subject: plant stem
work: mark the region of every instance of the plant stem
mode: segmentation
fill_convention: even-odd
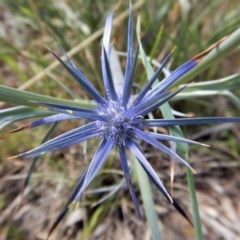
[[[192,173],[190,169],[188,167],[187,170],[187,174],[188,186],[190,198],[191,205],[192,211],[193,221],[195,232],[195,236],[196,240],[203,240],[203,237],[201,225],[201,221],[199,213],[198,205],[197,200],[194,183]],[[189,161],[189,157],[187,152],[185,155],[185,158],[188,163]]]

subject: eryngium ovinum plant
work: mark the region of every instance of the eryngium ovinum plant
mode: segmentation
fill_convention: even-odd
[[[240,121],[240,118],[234,117],[227,118],[223,117],[206,117],[190,118],[168,119],[147,119],[148,114],[157,109],[187,87],[187,85],[183,85],[173,92],[166,90],[187,72],[196,66],[200,62],[199,58],[194,58],[188,61],[179,67],[159,83],[153,87],[153,85],[165,65],[171,56],[171,52],[166,58],[138,94],[133,96],[131,94],[138,56],[138,47],[134,53],[133,36],[133,27],[132,10],[130,5],[130,15],[128,25],[128,39],[127,58],[124,79],[124,83],[122,89],[118,92],[114,86],[113,73],[110,68],[110,56],[112,46],[110,42],[110,37],[112,25],[113,11],[109,14],[106,20],[101,53],[101,59],[102,75],[105,92],[103,97],[75,65],[63,50],[59,47],[60,50],[67,60],[67,64],[55,53],[51,51],[53,55],[91,97],[96,105],[95,109],[66,105],[57,103],[38,101],[36,103],[43,105],[50,111],[56,112],[56,114],[42,118],[26,125],[21,129],[31,128],[50,123],[73,119],[87,119],[88,123],[52,139],[29,151],[25,152],[13,157],[14,158],[30,159],[45,153],[59,149],[94,138],[99,139],[99,145],[93,158],[90,164],[82,175],[64,207],[57,217],[50,230],[48,237],[68,211],[70,204],[75,201],[79,202],[84,192],[98,172],[106,160],[111,150],[114,149],[118,152],[122,168],[138,217],[142,220],[141,213],[137,201],[131,177],[127,155],[127,151],[132,152],[151,180],[162,193],[167,200],[186,218],[188,218],[177,202],[173,199],[144,155],[141,149],[140,141],[145,141],[183,164],[193,172],[194,171],[188,162],[187,162],[173,150],[167,147],[157,140],[165,140],[173,142],[181,142],[189,144],[201,144],[184,138],[156,133],[146,129],[154,127],[167,127],[183,125],[193,125],[213,123],[232,122]],[[20,129],[11,131],[12,133]]]

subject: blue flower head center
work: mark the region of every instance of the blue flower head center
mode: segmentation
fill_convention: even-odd
[[[140,125],[140,120],[139,118],[134,116],[132,117],[126,117],[126,107],[121,104],[120,105],[120,101],[115,101],[111,100],[108,102],[108,106],[103,106],[98,110],[100,114],[106,118],[106,121],[98,121],[98,125],[101,129],[100,133],[101,137],[106,138],[112,137],[115,141],[115,146],[120,146],[125,145],[125,142],[129,139],[134,139],[134,135],[135,135],[133,132],[134,128],[140,128],[141,124]]]

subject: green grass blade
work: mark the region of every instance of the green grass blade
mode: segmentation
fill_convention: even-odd
[[[218,91],[225,90],[230,90],[240,88],[240,74],[238,73],[220,79],[207,81],[200,82],[189,84],[187,88],[182,91],[182,93],[186,92],[190,92],[193,90],[216,90],[214,91],[220,90]]]
[[[1,129],[9,124],[10,124],[15,121],[28,118],[35,117],[50,115],[53,113],[49,111],[48,110],[32,108],[28,107],[18,106],[17,107],[13,107],[1,110],[0,111],[0,129]]]
[[[71,95],[73,99],[78,100],[82,101],[81,100],[81,98],[73,91],[67,86],[60,81],[52,74],[46,71],[45,73],[52,79],[58,83],[63,89]]]
[[[89,108],[94,108],[95,106],[92,102],[87,100],[75,101],[51,97],[26,91],[22,91],[22,90],[12,88],[1,85],[0,86],[0,102],[10,103],[12,104],[29,106],[33,107],[37,107],[39,104],[30,101],[39,101],[52,102],[61,104],[65,104],[73,106],[77,106]]]
[[[161,233],[159,228],[158,219],[156,211],[154,207],[153,197],[149,180],[147,175],[140,164],[137,160],[135,156],[131,153],[131,159],[134,167],[132,168],[135,172],[138,180],[139,185],[143,203],[148,224],[151,231],[152,237],[153,240],[161,240],[162,238]]]
[[[153,59],[155,54],[156,54],[157,49],[162,36],[163,30],[163,26],[161,26],[159,30],[156,38],[154,42],[154,44],[151,50],[150,55],[150,61],[151,63]],[[145,83],[146,75],[146,74],[145,71],[141,78],[140,83],[140,84],[144,84]]]
[[[197,91],[192,91],[180,93],[179,95],[170,100],[175,100],[173,101],[179,100],[192,98],[201,97],[208,97],[216,95],[220,95],[228,97],[230,101],[234,104],[236,108],[240,110],[240,100],[236,95],[231,92],[226,90],[225,91],[203,90],[195,90]]]
[[[143,49],[140,39],[141,34],[140,25],[140,18],[138,18],[137,27],[137,36],[139,44],[139,50],[142,62],[146,71],[148,79],[150,79],[154,72],[154,71]],[[161,111],[164,117],[169,119],[174,118],[172,111],[170,107],[169,103],[164,103],[160,108]],[[175,128],[169,127],[169,129],[170,133],[174,136],[176,136],[184,138],[184,136],[179,126],[173,127]],[[184,153],[188,152],[188,145],[184,143],[179,143],[178,141],[177,146],[181,153],[186,154]],[[154,82],[156,83],[152,85],[155,85],[159,82]]]
[[[163,30],[163,26],[161,26],[159,30],[155,41],[153,46],[151,50],[150,57],[150,62],[151,62],[156,52],[160,41],[162,37]]]
[[[216,47],[201,60],[198,65],[181,77],[179,79],[176,83],[172,85],[172,87],[186,83],[193,79],[195,77],[213,64],[214,64],[222,57],[234,49],[239,46],[240,42],[240,28],[239,28],[229,36],[229,37]]]
[[[193,220],[195,233],[196,240],[203,240],[203,236],[202,232],[201,221],[199,213],[198,205],[196,196],[194,183],[192,174],[190,169],[188,167],[187,169],[187,176],[189,193],[191,204]],[[189,161],[189,157],[187,152],[185,155],[185,159],[188,163]]]
[[[201,221],[198,212],[198,207],[197,200],[195,194],[195,190],[193,180],[193,178],[188,177],[188,183],[191,201],[191,204],[193,211],[197,210],[195,211],[197,212],[193,212],[193,217],[195,229],[195,235],[197,240],[202,240]],[[152,77],[153,71],[152,67],[150,63],[147,59],[147,57],[141,45],[140,38],[140,21],[138,18],[137,29],[137,33],[140,49],[140,53],[142,60],[144,66],[146,70],[148,78]],[[160,108],[165,119],[166,118],[174,118],[170,107],[168,103],[163,104]],[[171,135],[180,137],[184,137],[182,132],[179,126],[175,126],[175,128],[169,128]],[[188,144],[178,144],[177,142],[177,146],[181,153],[186,154],[184,155],[188,156]],[[190,169],[187,169],[188,172],[190,172]]]

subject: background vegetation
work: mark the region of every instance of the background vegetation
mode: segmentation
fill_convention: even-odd
[[[74,1],[61,0],[57,1],[5,0],[0,5],[0,84],[60,98],[71,99],[70,95],[55,81],[47,75],[38,73],[45,69],[83,98],[89,98],[62,67],[57,65],[45,45],[56,51],[55,41],[66,51],[71,51],[73,60],[98,89],[103,90],[100,67],[100,58],[101,30],[108,12],[117,5],[117,1],[78,0]],[[21,132],[0,141],[0,239],[44,239],[53,220],[62,207],[75,183],[93,156],[97,142],[91,141],[87,145],[79,144],[66,149],[42,156],[27,188],[23,203],[16,212],[19,201],[23,182],[31,162],[10,161],[6,158],[37,146],[46,134],[47,127],[40,127],[30,131]],[[147,54],[159,62],[177,45],[170,67],[172,70],[228,34],[239,28],[240,18],[239,12],[240,8],[238,1],[226,1],[222,0],[204,1],[171,0],[165,1],[140,1],[132,1],[136,7],[134,11],[135,24],[138,14],[141,18],[142,44]],[[224,124],[214,126],[184,127],[183,131],[186,137],[211,145],[210,149],[197,146],[190,146],[190,162],[197,172],[194,177],[205,239],[237,239],[240,235],[239,228],[240,204],[238,200],[240,194],[239,161],[239,124]],[[145,230],[137,218],[127,187],[121,184],[122,174],[119,161],[113,153],[85,195],[78,210],[70,212],[50,239],[150,239],[150,231],[147,224]],[[239,116],[239,106],[233,104],[228,97],[219,95],[208,97],[196,97],[171,103],[174,109],[190,116]],[[181,216],[168,205],[157,190],[153,188],[155,208],[157,212],[164,239],[194,239],[194,230]],[[239,49],[235,49],[215,64],[192,80],[194,82],[219,79],[239,72]],[[126,51],[127,18],[123,16],[128,9],[128,1],[122,1],[115,14],[117,20],[113,31],[114,47],[120,51]],[[169,161],[165,155],[144,145],[145,153],[152,165],[166,185],[170,189]],[[173,194],[190,215],[190,209],[185,168],[176,165]],[[56,136],[79,125],[78,121],[73,120],[66,123],[60,123],[52,134]],[[139,70],[136,76],[136,87],[147,81],[143,67],[140,63]],[[24,119],[4,128],[0,134],[30,121]],[[112,191],[120,186],[118,191],[101,204],[96,205],[97,201]],[[141,203],[141,195],[137,184],[135,184],[139,199]],[[157,38],[163,26],[163,30],[160,42]],[[121,56],[120,61],[124,67],[125,58]],[[239,97],[239,91],[234,90],[234,94]],[[1,104],[3,109],[11,105]],[[95,191],[100,188],[100,192]],[[236,82],[240,81],[237,77]]]

